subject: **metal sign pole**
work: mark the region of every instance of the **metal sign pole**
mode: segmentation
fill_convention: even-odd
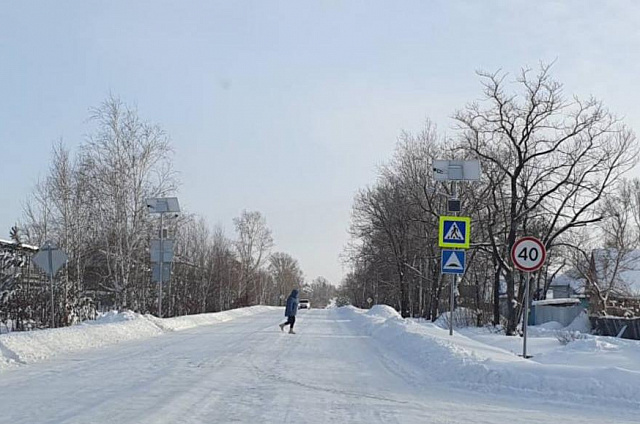
[[[48,274],[49,278],[51,295],[51,327],[55,328],[55,305],[54,282],[54,274],[67,262],[68,257],[64,251],[60,249],[51,241],[46,241],[39,249],[39,251],[32,258],[32,263],[34,264],[43,271]]]
[[[453,334],[453,327],[455,304],[455,287],[457,284],[457,274],[453,274],[452,279],[450,291],[450,304],[449,335],[452,336]],[[452,180],[452,196],[454,199],[457,198],[456,182]],[[457,215],[456,213],[453,214]]]
[[[515,267],[526,274],[525,285],[525,292],[523,298],[523,315],[522,319],[523,339],[523,358],[530,358],[527,355],[527,334],[529,311],[529,304],[530,290],[532,274],[541,268],[544,264],[546,257],[546,249],[543,243],[539,239],[529,236],[525,236],[515,241],[511,251],[511,260]]]
[[[164,279],[163,270],[164,249],[163,242],[164,238],[163,237],[163,219],[164,213],[160,213],[160,241],[159,246],[160,244],[159,267],[159,279],[158,302],[158,317],[162,318],[162,309],[163,287],[163,277]]]
[[[530,272],[527,276],[525,284],[524,302],[523,323],[523,358],[527,359],[527,338],[528,316],[529,302],[530,280],[531,276]]]
[[[452,274],[452,278],[450,294],[450,304],[449,335],[452,336],[453,334],[453,321],[454,317],[453,314],[455,305],[454,304],[454,286],[456,283],[456,274]]]
[[[55,317],[54,294],[53,270],[52,249],[50,245],[47,250],[48,256],[48,265],[49,269],[48,271],[50,279],[51,297],[51,328],[55,328]]]
[[[454,212],[457,217],[457,212],[461,211],[461,207],[457,192],[457,181],[478,181],[480,178],[480,160],[463,161],[449,160],[433,160],[432,163],[433,176],[435,181],[451,181],[452,185],[452,196],[448,202],[448,212]],[[468,249],[469,245],[470,217],[465,217],[462,219],[454,219],[458,222],[464,223],[463,240],[455,240],[455,243],[445,241],[449,238],[444,231],[447,222],[441,215],[440,222],[439,247],[446,247]],[[453,333],[453,325],[455,305],[455,290],[458,280],[455,272],[451,280],[449,332],[452,337]],[[457,233],[452,232],[451,238],[458,237]],[[457,232],[461,232],[460,227],[456,227]],[[463,243],[458,243],[458,241],[463,241]]]

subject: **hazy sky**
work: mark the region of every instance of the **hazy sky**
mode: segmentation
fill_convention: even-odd
[[[111,92],[137,108],[141,116],[162,126],[171,137],[182,184],[178,195],[183,208],[205,217],[212,226],[220,222],[233,237],[232,219],[244,209],[262,211],[273,233],[277,251],[285,251],[298,259],[309,281],[320,274],[337,283],[345,272],[338,257],[347,241],[352,198],[356,190],[374,182],[377,166],[390,158],[400,130],[418,131],[428,116],[444,131],[450,132],[452,112],[481,96],[476,69],[518,71],[519,67],[557,60],[552,73],[565,84],[567,94],[595,95],[636,130],[640,131],[640,5],[634,1],[248,1],[4,1],[0,2],[0,143],[2,155],[0,174],[0,238],[8,238],[9,229],[22,215],[22,204],[38,178],[47,174],[52,143],[61,138],[73,150],[94,127],[87,121],[89,108],[100,104]]]

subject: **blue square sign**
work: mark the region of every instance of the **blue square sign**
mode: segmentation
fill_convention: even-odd
[[[465,270],[465,262],[466,256],[464,250],[456,250],[444,249],[441,253],[441,273],[446,274],[463,274]]]
[[[441,216],[439,226],[439,247],[460,248],[469,248],[470,242],[470,217]]]

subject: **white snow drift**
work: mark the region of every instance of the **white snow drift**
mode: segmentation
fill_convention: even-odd
[[[530,351],[535,357],[527,360],[520,357],[522,339],[494,333],[487,329],[470,328],[457,330],[452,338],[447,331],[434,324],[402,319],[395,310],[386,306],[376,306],[368,311],[347,307],[326,311],[325,316],[339,318],[326,321],[334,323],[333,331],[347,331],[372,339],[385,360],[418,384],[431,385],[435,382],[456,388],[513,396],[533,397],[573,403],[597,403],[619,408],[639,409],[640,402],[640,342],[581,334],[562,342],[558,340],[558,329],[537,327],[531,329]],[[171,332],[225,321],[269,311],[261,320],[272,320],[273,333],[256,333],[265,338],[282,334],[276,329],[282,308],[258,306],[217,313],[162,319],[128,312],[107,314],[97,321],[67,328],[0,335],[0,369],[26,364],[72,352],[96,348],[129,340],[140,340]],[[313,346],[331,336],[324,327],[304,333],[303,328],[321,324],[313,321],[314,315],[300,317],[301,333],[295,338],[274,339],[281,343],[296,342],[297,347]],[[583,325],[576,322],[573,327],[563,329],[564,333]]]
[[[111,312],[94,321],[89,321],[77,326],[55,329],[25,332],[17,332],[0,335],[0,370],[12,366],[31,363],[63,354],[95,348],[131,340],[138,340],[160,335],[166,332],[183,330],[199,326],[213,324],[274,309],[267,306],[255,306],[216,313],[194,315],[171,318],[158,318],[151,315],[143,315],[132,312]]]
[[[359,325],[366,334],[379,341],[396,356],[420,366],[416,368],[424,370],[425,376],[458,387],[509,394],[517,393],[570,401],[598,400],[629,407],[638,407],[640,403],[640,342],[587,335],[564,346],[555,338],[556,350],[546,349],[546,353],[527,360],[520,357],[509,346],[500,346],[501,341],[521,346],[522,338],[491,334],[486,330],[479,329],[457,332],[453,337],[449,336],[448,331],[430,323],[419,323],[401,318],[395,310],[386,306],[374,306],[371,310],[365,311],[350,307],[342,308],[341,313]],[[535,354],[535,343],[530,351]],[[480,341],[483,331],[485,339]],[[609,353],[612,361],[607,361]]]

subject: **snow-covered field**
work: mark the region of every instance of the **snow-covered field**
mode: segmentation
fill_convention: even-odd
[[[529,350],[535,357],[526,361],[519,357],[521,338],[496,335],[485,329],[464,329],[449,338],[448,331],[432,324],[401,319],[393,309],[379,305],[368,311],[353,308],[301,311],[296,324],[297,335],[282,334],[276,325],[283,320],[282,308],[254,307],[219,313],[169,319],[161,319],[129,313],[108,315],[96,322],[70,328],[0,336],[3,368],[0,372],[1,423],[227,423],[417,423],[637,423],[640,410],[640,346],[638,342],[590,336],[561,345],[552,329],[534,328]]]

